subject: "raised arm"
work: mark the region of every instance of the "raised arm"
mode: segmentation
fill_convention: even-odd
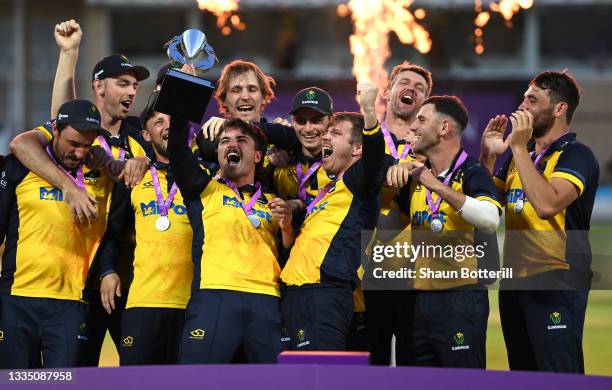
[[[168,151],[170,163],[174,173],[176,182],[181,191],[181,193],[185,199],[194,199],[198,198],[209,182],[211,178],[200,166],[196,157],[188,146],[189,128],[189,122],[175,117],[171,118],[168,142]]]
[[[78,23],[74,20],[69,20],[56,25],[54,31],[54,36],[57,44],[60,49],[60,53],[53,87],[51,107],[51,117],[55,118],[60,107],[63,103],[76,98],[75,77],[76,64],[78,59],[78,52],[82,36],[82,31]]]
[[[384,182],[386,171],[389,166],[385,157],[384,139],[375,112],[375,103],[378,92],[378,88],[374,85],[370,83],[363,83],[358,85],[358,93],[361,110],[364,116],[364,123],[362,149],[362,155],[360,160],[352,167],[347,171],[348,177],[344,177],[347,185],[355,184],[357,190],[363,194],[372,195],[378,193]]]

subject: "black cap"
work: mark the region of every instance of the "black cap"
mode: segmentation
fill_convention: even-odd
[[[147,104],[141,113],[139,118],[140,118],[141,125],[143,129],[146,127],[146,121],[152,117],[154,112],[155,104],[159,95],[159,91],[155,91],[149,96]]]
[[[87,100],[72,100],[63,104],[58,111],[58,115],[55,121],[58,124],[66,124],[78,131],[96,131],[100,134],[110,136],[110,133],[101,127],[101,117],[98,110],[94,104]]]
[[[329,94],[325,91],[316,87],[310,87],[302,90],[297,93],[294,98],[291,113],[292,114],[299,109],[304,108],[309,108],[326,115],[331,115],[333,112],[333,103]]]
[[[164,64],[158,71],[156,80],[155,85],[159,87],[162,83],[165,77],[167,72],[172,66],[170,62]]]
[[[126,56],[118,54],[114,54],[104,58],[98,62],[94,68],[92,75],[92,81],[97,80],[101,80],[110,77],[118,76],[129,71],[135,72],[137,81],[145,80],[149,77],[150,73],[145,67],[132,65]]]

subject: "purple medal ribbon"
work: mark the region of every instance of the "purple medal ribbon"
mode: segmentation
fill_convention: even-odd
[[[427,204],[430,210],[432,218],[436,218],[441,205],[442,199],[439,195],[436,201],[437,202],[433,202],[431,190],[426,189],[426,198]],[[448,186],[453,175],[463,164],[466,160],[468,156],[467,152],[463,150],[460,155],[452,169],[446,176],[443,182],[445,186]]]
[[[306,215],[310,215],[318,202],[331,190],[332,186],[333,186],[342,178],[343,174],[341,174],[338,178],[330,182],[321,189],[319,191],[317,195],[313,201],[308,205],[307,204],[306,211],[307,211]]]
[[[249,216],[253,214],[252,210],[254,205],[258,201],[261,196],[262,192],[261,185],[258,181],[255,185],[257,189],[249,201],[245,203],[238,189],[234,183],[226,179],[222,179],[222,182],[232,189],[237,196],[241,203],[242,208],[246,215]]]
[[[100,144],[103,148],[108,156],[114,159],[111,148],[110,147],[106,140],[103,136],[98,136],[97,138]],[[119,155],[118,160],[120,161],[124,161],[125,159],[125,149],[120,147],[119,150]]]
[[[534,159],[534,164],[537,168],[537,166],[540,161],[544,156],[552,145],[558,141],[561,138],[567,134],[567,132],[565,132],[558,137],[548,145],[539,152],[541,153],[538,153],[535,160]]]
[[[190,122],[189,128],[188,143],[188,147],[192,148],[191,147],[195,139],[196,134],[201,125],[199,125],[195,123]]]
[[[168,211],[178,190],[178,187],[176,183],[173,184],[168,195],[166,201],[164,199],[161,187],[156,168],[152,165],[150,168],[153,183],[158,205],[160,212],[161,216],[167,217]]]
[[[391,154],[395,159],[404,160],[408,154],[411,149],[410,145],[406,144],[402,152],[398,158],[398,152],[391,135],[384,122],[381,125],[381,130],[388,147]]]
[[[318,170],[322,163],[319,161],[314,163],[313,163],[304,176],[304,172],[303,174],[302,164],[298,162],[296,169],[296,174],[298,182],[298,195],[300,199],[304,202],[306,202],[306,189],[305,185],[308,179]]]
[[[77,177],[75,178],[71,173],[55,160],[50,148],[47,144],[46,150],[49,155],[58,168],[62,171],[74,182],[76,186],[82,189],[85,189],[84,176],[83,167],[81,164],[76,171]]]

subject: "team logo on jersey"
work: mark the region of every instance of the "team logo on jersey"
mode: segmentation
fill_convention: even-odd
[[[191,331],[190,330],[190,334],[189,338],[194,339],[200,340],[204,339],[205,333],[205,332],[203,329],[199,328]]]
[[[130,347],[133,346],[134,340],[135,339],[131,336],[126,336],[128,337],[123,338],[122,346],[126,347]]]
[[[550,320],[553,325],[549,325],[547,328],[548,330],[561,329],[566,329],[568,325],[562,324],[561,325],[562,318],[560,313],[556,311],[550,314],[549,317]]]
[[[299,343],[297,345],[298,348],[301,347],[305,346],[310,344],[310,341],[307,341],[305,340],[306,336],[305,332],[303,329],[299,329],[297,333]]]
[[[143,216],[146,217],[156,215],[160,213],[159,207],[157,201],[153,200],[147,203],[141,201],[140,205],[141,211]],[[183,215],[187,213],[187,209],[184,205],[172,203],[170,209],[177,215]]]
[[[59,189],[51,187],[52,188],[40,187],[40,193],[39,191],[40,199],[40,200],[49,201],[63,201],[63,193]]]
[[[4,171],[1,172],[0,183],[0,187],[3,189],[5,189],[8,184],[9,183],[5,180],[6,174],[6,172]]]
[[[0,330],[0,342],[4,341],[4,331]]]
[[[466,350],[470,348],[469,345],[464,345],[465,339],[465,338],[464,334],[460,331],[456,333],[455,333],[453,337],[453,339],[455,344],[456,345],[451,348],[452,351],[461,350]]]

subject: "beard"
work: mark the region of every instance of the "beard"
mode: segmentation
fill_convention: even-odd
[[[533,137],[538,138],[543,136],[547,134],[553,126],[555,118],[554,119],[553,113],[554,107],[551,107],[542,111],[534,118],[533,127]]]

